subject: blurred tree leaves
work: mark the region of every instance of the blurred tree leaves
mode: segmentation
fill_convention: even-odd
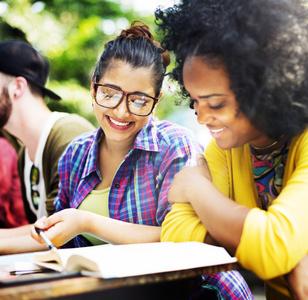
[[[94,125],[98,125],[92,112],[91,101],[89,90],[91,76],[99,56],[102,51],[106,42],[119,34],[120,29],[128,27],[131,22],[137,19],[146,23],[155,31],[154,16],[142,17],[131,10],[123,11],[117,2],[105,0],[45,0],[41,1],[21,0],[0,1],[0,40],[16,39],[30,42],[35,47],[50,61],[50,73],[48,87],[60,95],[63,100],[58,102],[54,101],[47,101],[48,106],[53,110],[72,112],[79,114],[91,121]],[[156,112],[159,118],[163,118],[176,108],[167,91],[165,98],[159,105]],[[113,34],[114,28],[118,29]]]

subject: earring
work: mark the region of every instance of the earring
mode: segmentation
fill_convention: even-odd
[[[94,99],[92,99],[92,112],[94,112]]]

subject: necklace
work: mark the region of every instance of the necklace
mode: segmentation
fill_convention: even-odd
[[[270,148],[274,146],[278,143],[285,137],[283,133],[279,139],[275,141],[271,144],[265,147],[261,147],[251,146],[253,148],[257,150],[265,150]]]

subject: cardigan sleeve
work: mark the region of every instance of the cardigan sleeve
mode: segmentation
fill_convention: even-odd
[[[196,214],[193,208],[190,204],[184,203],[177,203],[172,206],[172,210],[167,214],[163,223],[162,224],[161,241],[164,242],[170,241],[174,242],[178,242],[193,241],[203,242],[205,238],[206,233],[206,229]]]
[[[294,268],[307,252],[308,248],[308,218],[307,218],[308,206],[308,134],[304,133],[300,138],[295,138],[290,147],[287,163],[285,170],[282,190],[278,197],[274,200],[268,211],[264,211],[258,208],[253,208],[249,213],[246,218],[240,243],[236,252],[236,256],[243,267],[251,270],[256,273],[259,277],[266,280],[286,273]]]

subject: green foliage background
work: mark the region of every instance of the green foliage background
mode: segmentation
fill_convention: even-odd
[[[141,20],[150,26],[155,34],[154,15],[144,17],[131,10],[123,11],[117,2],[104,0],[45,0],[41,1],[19,0],[0,1],[0,9],[2,13],[0,17],[0,40],[18,39],[30,42],[35,47],[50,61],[50,74],[47,86],[61,96],[63,100],[58,102],[46,99],[47,103],[51,110],[65,111],[79,114],[91,121],[94,125],[98,126],[92,110],[89,89],[91,75],[99,56],[103,49],[106,42],[118,34],[120,30],[127,27],[133,20]],[[176,109],[174,86],[170,87],[166,80],[163,99],[159,104],[155,113],[161,119],[167,116]],[[113,35],[106,34],[104,24],[109,22],[113,22],[118,29]]]

